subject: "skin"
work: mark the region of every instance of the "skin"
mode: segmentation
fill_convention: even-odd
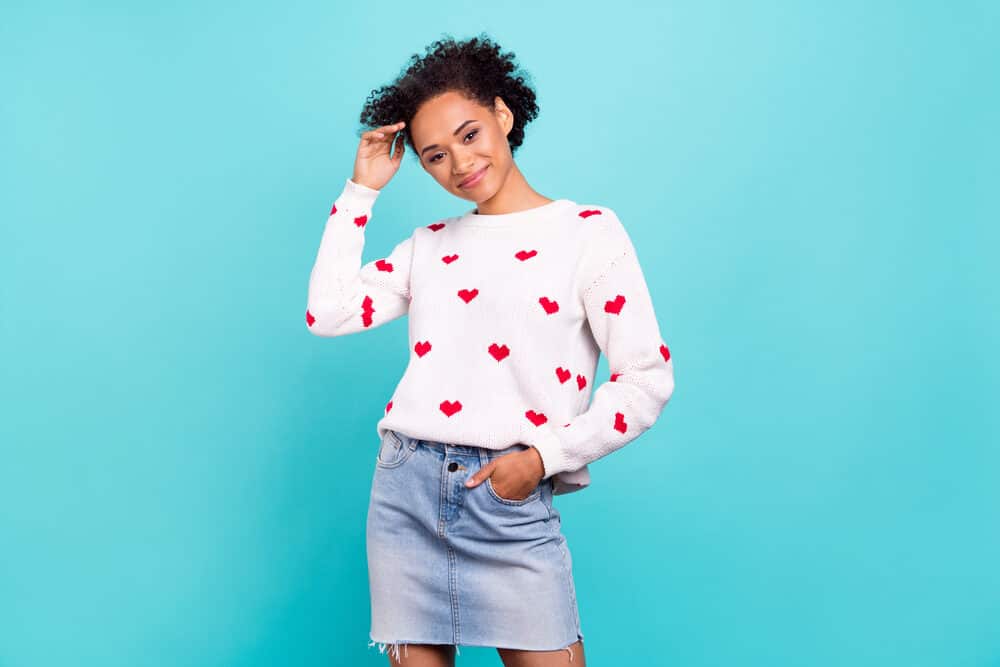
[[[410,122],[410,134],[417,149],[421,166],[445,190],[459,198],[475,202],[479,214],[490,215],[517,212],[537,207],[553,201],[532,189],[514,161],[507,137],[514,123],[513,113],[498,95],[492,108],[486,107],[456,91],[449,91],[423,102]],[[401,167],[405,146],[398,134],[407,125],[402,121],[362,133],[351,180],[377,190],[383,189]],[[525,498],[537,487],[544,475],[544,466],[538,450],[534,446],[497,457],[465,480],[470,489],[490,478],[495,491],[504,498],[519,500]],[[527,651],[497,648],[505,667],[586,667],[582,641],[572,645],[573,662],[565,649],[554,651]],[[453,667],[455,658],[455,647],[411,644],[399,663],[390,655],[390,664],[411,667]],[[483,178],[471,188],[460,188],[461,181],[484,167],[486,171]]]
[[[574,659],[570,660],[569,652],[564,649],[553,651],[525,651],[501,648],[497,650],[505,667],[586,667],[583,643],[579,640],[571,646]],[[393,667],[455,667],[456,650],[453,645],[410,644],[400,647],[398,662],[393,654],[389,654],[389,664]]]
[[[564,649],[553,651],[527,651],[508,649],[498,649],[498,652],[505,667],[586,667],[586,662],[582,641],[576,641],[571,647],[573,654],[572,661],[568,651]]]

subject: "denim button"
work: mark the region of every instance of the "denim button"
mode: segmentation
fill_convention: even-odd
[[[455,462],[450,462],[448,466],[448,470],[453,472],[458,469],[458,464]]]

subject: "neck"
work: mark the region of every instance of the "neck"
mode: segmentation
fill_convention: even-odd
[[[484,215],[494,215],[511,213],[537,207],[553,201],[537,192],[528,184],[516,163],[512,163],[512,168],[501,188],[490,198],[477,204],[476,213]]]

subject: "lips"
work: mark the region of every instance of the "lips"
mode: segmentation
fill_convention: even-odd
[[[458,187],[463,188],[472,187],[482,180],[488,165],[475,172],[460,183]]]

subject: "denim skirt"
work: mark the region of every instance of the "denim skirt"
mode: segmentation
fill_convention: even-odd
[[[559,650],[583,639],[575,594],[571,558],[557,509],[552,505],[552,478],[544,480],[524,499],[510,499],[499,496],[488,479],[469,489],[463,482],[495,457],[529,448],[522,442],[501,450],[415,439],[389,428],[378,446],[366,524],[366,543],[371,605],[370,647],[377,644],[382,652],[388,645],[398,653],[400,646],[411,643],[444,644],[532,650]]]

